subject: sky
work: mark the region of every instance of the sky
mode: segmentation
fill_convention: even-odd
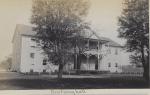
[[[32,4],[32,0],[0,0],[0,62],[3,60],[12,53],[12,38],[15,30],[16,24],[21,24],[30,25],[30,20]],[[117,18],[120,16],[122,8],[122,1],[124,0],[90,0],[91,4],[91,5],[88,16],[87,15],[88,21],[89,22],[90,22],[94,30],[101,36],[107,37],[123,45],[125,41],[117,37],[118,34],[117,29],[118,28],[117,23]]]

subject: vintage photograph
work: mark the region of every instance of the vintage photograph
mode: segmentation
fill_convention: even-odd
[[[141,89],[150,87],[149,58],[149,0],[0,0],[0,40],[0,90],[28,90],[51,89],[134,89],[136,88]]]

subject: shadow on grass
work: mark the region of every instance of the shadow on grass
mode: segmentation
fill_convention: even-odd
[[[113,89],[120,88],[148,88],[148,85],[144,79],[140,77],[123,77],[119,78],[86,78],[80,79],[72,78],[54,79],[21,79],[2,80],[0,80],[0,89],[3,90],[14,90],[18,89],[22,90],[29,89],[104,89],[109,88]]]

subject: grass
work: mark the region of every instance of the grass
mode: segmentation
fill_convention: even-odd
[[[0,89],[3,90],[15,90],[22,89],[20,90],[31,89],[78,89],[104,89],[109,88],[113,89],[120,88],[118,89],[131,88],[148,88],[148,86],[145,80],[141,77],[114,77],[112,78],[82,78],[84,79],[76,78],[67,78],[59,79],[55,78],[51,79],[14,79],[0,80]]]

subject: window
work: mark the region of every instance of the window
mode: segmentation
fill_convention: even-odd
[[[108,63],[108,67],[111,67],[111,63]]]
[[[110,47],[107,51],[108,54],[111,54],[111,50]]]
[[[98,44],[96,47],[97,51],[99,48]]]
[[[32,42],[33,41],[37,40],[35,38],[31,38]]]
[[[99,44],[99,49],[103,48],[102,47],[102,44],[100,42]]]
[[[43,61],[43,65],[47,65],[47,60],[45,58]]]
[[[115,67],[118,67],[118,63],[115,63]]]
[[[95,66],[95,70],[98,70],[98,61],[97,59]]]
[[[35,38],[31,38],[31,40],[36,42],[39,43],[39,40]]]
[[[34,72],[33,69],[30,69],[30,73],[33,73]]]
[[[115,50],[115,55],[118,55],[118,49]]]
[[[43,73],[46,73],[46,69],[43,69]]]
[[[30,53],[30,57],[33,58],[34,58],[35,53],[34,55],[34,53]]]
[[[109,49],[109,54],[111,54],[111,49]]]
[[[30,46],[33,48],[35,48],[35,46]]]

